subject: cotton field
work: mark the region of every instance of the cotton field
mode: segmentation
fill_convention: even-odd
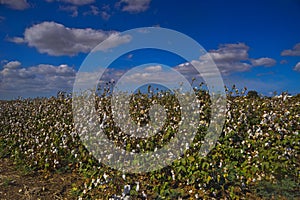
[[[142,173],[129,173],[117,170],[99,162],[87,149],[83,143],[74,122],[72,107],[72,96],[63,94],[49,98],[20,99],[0,102],[0,156],[5,157],[27,166],[40,173],[58,173],[73,172],[84,179],[83,185],[72,185],[71,192],[75,199],[203,199],[300,199],[299,181],[300,177],[300,95],[292,96],[285,94],[275,97],[253,97],[237,90],[235,94],[228,92],[226,107],[225,125],[216,145],[204,158],[198,154],[210,122],[211,104],[208,92],[202,91],[196,91],[197,97],[200,126],[192,144],[186,146],[182,155],[168,166],[158,170]],[[111,112],[110,95],[96,96],[95,105],[99,123],[108,139],[114,142],[115,146],[128,152],[155,152],[168,143],[176,134],[180,126],[181,116],[181,105],[171,93],[160,92],[148,94],[138,93],[132,96],[130,104],[130,116],[138,124],[146,127],[149,122],[149,104],[154,101],[164,107],[166,120],[159,132],[149,137],[136,139],[116,126]],[[82,121],[86,120],[82,115]]]

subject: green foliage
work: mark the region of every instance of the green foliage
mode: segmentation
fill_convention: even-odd
[[[259,96],[257,92],[257,91],[250,90],[252,91],[248,91],[247,97],[252,98],[258,98]]]
[[[254,189],[258,195],[262,197],[267,199],[274,198],[284,197],[288,199],[299,199],[300,197],[299,185],[299,181],[294,180],[288,177],[284,178],[284,179],[273,182],[263,180],[257,184]]]

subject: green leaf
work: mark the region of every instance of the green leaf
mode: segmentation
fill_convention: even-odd
[[[189,156],[188,159],[190,162],[196,161],[195,160],[194,156]]]

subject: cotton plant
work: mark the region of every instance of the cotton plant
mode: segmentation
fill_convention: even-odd
[[[80,176],[87,177],[84,182],[79,188],[79,198],[98,197],[107,199],[115,197],[124,198],[128,196],[144,199],[161,198],[194,198],[198,197],[213,198],[233,198],[244,195],[258,185],[266,181],[275,184],[283,180],[292,180],[297,184],[300,169],[299,158],[300,141],[299,137],[300,123],[300,95],[291,97],[285,94],[279,97],[254,97],[247,94],[246,89],[239,90],[235,87],[227,88],[226,119],[221,135],[215,147],[204,157],[199,156],[199,150],[203,144],[203,139],[210,122],[211,105],[209,92],[196,89],[199,117],[199,128],[192,144],[186,144],[182,150],[184,154],[168,166],[159,170],[142,174],[132,174],[116,170],[99,162],[85,147],[82,143],[78,129],[89,134],[86,126],[75,127],[72,110],[72,96],[63,96],[47,98],[21,99],[0,102],[0,138],[1,156],[9,157],[34,169],[49,173],[57,170],[78,172]],[[95,120],[102,129],[104,134],[119,148],[131,152],[144,152],[157,151],[175,137],[181,120],[180,110],[181,106],[172,93],[152,93],[148,94],[138,93],[133,95],[130,103],[131,117],[136,123],[145,126],[149,123],[149,105],[156,103],[162,105],[166,112],[166,120],[158,133],[148,138],[138,139],[116,127],[111,111],[111,87],[107,86],[106,92],[95,97]],[[87,116],[82,113],[82,121],[89,123]],[[96,132],[94,138],[100,133]]]

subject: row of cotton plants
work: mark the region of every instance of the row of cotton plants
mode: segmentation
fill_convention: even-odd
[[[197,91],[197,100],[200,126],[192,144],[184,149],[184,154],[168,166],[151,172],[134,174],[118,171],[102,163],[89,152],[80,139],[85,126],[77,128],[74,124],[72,108],[72,97],[62,95],[50,98],[20,99],[11,101],[1,101],[0,113],[0,157],[8,157],[35,170],[45,173],[72,171],[84,179],[84,184],[72,187],[71,192],[80,199],[90,198],[95,199],[125,199],[130,197],[134,199],[188,198],[193,199],[202,198],[206,199],[247,198],[300,198],[299,192],[300,166],[300,95],[291,97],[284,94],[278,97],[263,97],[241,94],[232,95],[232,89],[227,98],[227,110],[223,130],[215,147],[204,157],[198,154],[210,122],[211,110],[211,103],[208,92],[202,91]],[[120,149],[135,153],[156,151],[168,143],[176,134],[181,124],[181,106],[172,93],[164,92],[158,92],[149,94],[138,93],[132,96],[130,102],[130,116],[137,124],[147,127],[150,122],[149,118],[150,106],[154,102],[163,106],[166,120],[162,127],[156,134],[146,138],[135,138],[121,130],[114,121],[111,105],[111,97],[108,93],[95,97],[95,110],[98,117],[97,121],[107,137]],[[90,122],[83,113],[81,119],[84,124]],[[86,133],[90,136],[94,134]]]

